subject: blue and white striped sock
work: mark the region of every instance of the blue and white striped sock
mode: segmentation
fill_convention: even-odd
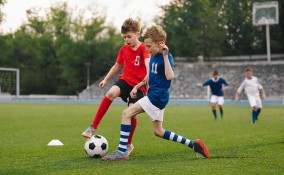
[[[118,151],[122,152],[123,153],[127,151],[128,138],[129,138],[130,133],[131,129],[131,125],[127,125],[121,124],[120,139],[119,145],[118,147]]]
[[[164,139],[170,140],[184,144],[191,148],[193,148],[193,142],[190,140],[175,133],[170,131],[165,131],[164,135],[163,136]]]

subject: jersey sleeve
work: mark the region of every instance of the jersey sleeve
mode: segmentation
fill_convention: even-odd
[[[262,89],[263,89],[263,87],[260,83],[258,79],[256,77],[256,80],[257,86],[259,90]]]
[[[211,84],[211,79],[208,80],[201,85],[203,86],[207,86]]]
[[[125,60],[124,55],[125,55],[124,52],[123,48],[120,48],[119,52],[117,56],[116,61],[118,64],[122,64],[123,66],[124,62],[124,58]]]
[[[239,88],[237,90],[238,93],[241,93],[243,90],[245,86],[245,79],[241,84]]]
[[[147,50],[145,45],[144,44],[143,51],[142,50],[143,54],[142,52],[144,60],[148,58],[150,59],[151,55],[150,54]]]
[[[222,82],[223,81],[222,83],[226,86],[230,86],[229,85],[226,81],[226,80],[222,78]]]

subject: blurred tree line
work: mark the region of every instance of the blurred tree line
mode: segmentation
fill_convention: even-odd
[[[67,3],[61,3],[53,6],[47,9],[32,8],[26,11],[28,22],[22,25],[15,32],[6,34],[0,33],[0,67],[10,67],[19,68],[21,72],[21,94],[50,94],[73,95],[81,91],[86,88],[87,69],[86,64],[90,63],[90,77],[91,83],[105,75],[115,61],[116,56],[119,49],[124,43],[120,33],[116,28],[105,25],[105,16],[100,16],[96,11],[92,10],[92,18],[86,20],[83,18],[85,10],[79,16],[75,18]],[[198,55],[202,55],[207,59],[211,56],[266,54],[265,26],[261,26],[257,27],[252,25],[252,4],[256,1],[246,0],[233,1],[209,0],[200,1],[198,0],[171,0],[170,4],[161,7],[164,12],[164,16],[157,18],[156,22],[164,27],[167,33],[167,42],[174,56],[189,57],[191,61],[196,61]],[[279,0],[279,25],[274,25],[270,26],[271,47],[271,53],[283,53],[284,49],[284,38],[283,34],[284,28],[284,14],[282,9],[284,2]],[[4,16],[6,15],[1,13],[1,9],[5,4],[6,0],[0,0],[0,26]],[[42,17],[40,14],[42,10],[46,10],[46,16]]]
[[[49,9],[44,9],[34,8],[27,10],[28,23],[22,25],[18,30],[13,33],[0,35],[0,67],[10,67],[19,68],[21,73],[21,94],[75,94],[86,88],[87,76],[87,68],[86,64],[90,63],[90,80],[92,82],[105,74],[110,68],[115,61],[118,49],[123,45],[123,40],[115,28],[105,26],[105,18],[100,16],[95,12],[92,12],[92,18],[86,21],[83,17],[84,11],[75,19],[68,8],[68,3],[62,3],[54,6]],[[47,10],[47,15],[44,17],[39,16],[42,10]]]
[[[171,0],[170,4],[161,7],[166,14],[158,20],[165,27],[168,37],[168,44],[174,55],[186,57],[191,57],[191,61],[196,61],[198,55],[203,55],[206,60],[211,56],[251,55],[256,54],[266,54],[266,30],[265,26],[253,26],[252,21],[252,8],[254,2],[263,2],[268,0],[240,0],[236,1],[220,0]],[[270,25],[271,53],[283,53],[284,49],[284,1],[278,1],[279,9],[279,25]]]

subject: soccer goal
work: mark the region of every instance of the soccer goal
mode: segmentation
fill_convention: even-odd
[[[0,95],[3,94],[7,94],[16,95],[16,97],[19,97],[20,93],[20,70],[15,68],[1,68],[0,66]]]

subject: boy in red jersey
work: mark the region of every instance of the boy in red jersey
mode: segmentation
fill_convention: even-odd
[[[118,55],[116,59],[116,62],[109,71],[105,78],[99,83],[99,88],[104,88],[109,79],[113,76],[120,70],[123,68],[123,70],[117,81],[109,90],[101,102],[93,121],[90,127],[85,130],[81,135],[84,137],[89,138],[93,135],[99,124],[101,120],[107,111],[113,100],[117,97],[121,97],[123,101],[127,102],[129,107],[145,95],[147,90],[146,87],[140,88],[137,94],[137,98],[131,98],[130,93],[134,86],[135,86],[143,80],[147,81],[146,79],[149,65],[150,55],[147,51],[144,43],[140,42],[139,40],[141,28],[139,22],[129,18],[123,24],[121,28],[121,32],[124,38],[126,45],[120,48]],[[133,151],[134,147],[132,144],[132,139],[138,120],[135,116],[131,121],[132,131],[131,129],[130,138],[128,142],[128,155]]]

